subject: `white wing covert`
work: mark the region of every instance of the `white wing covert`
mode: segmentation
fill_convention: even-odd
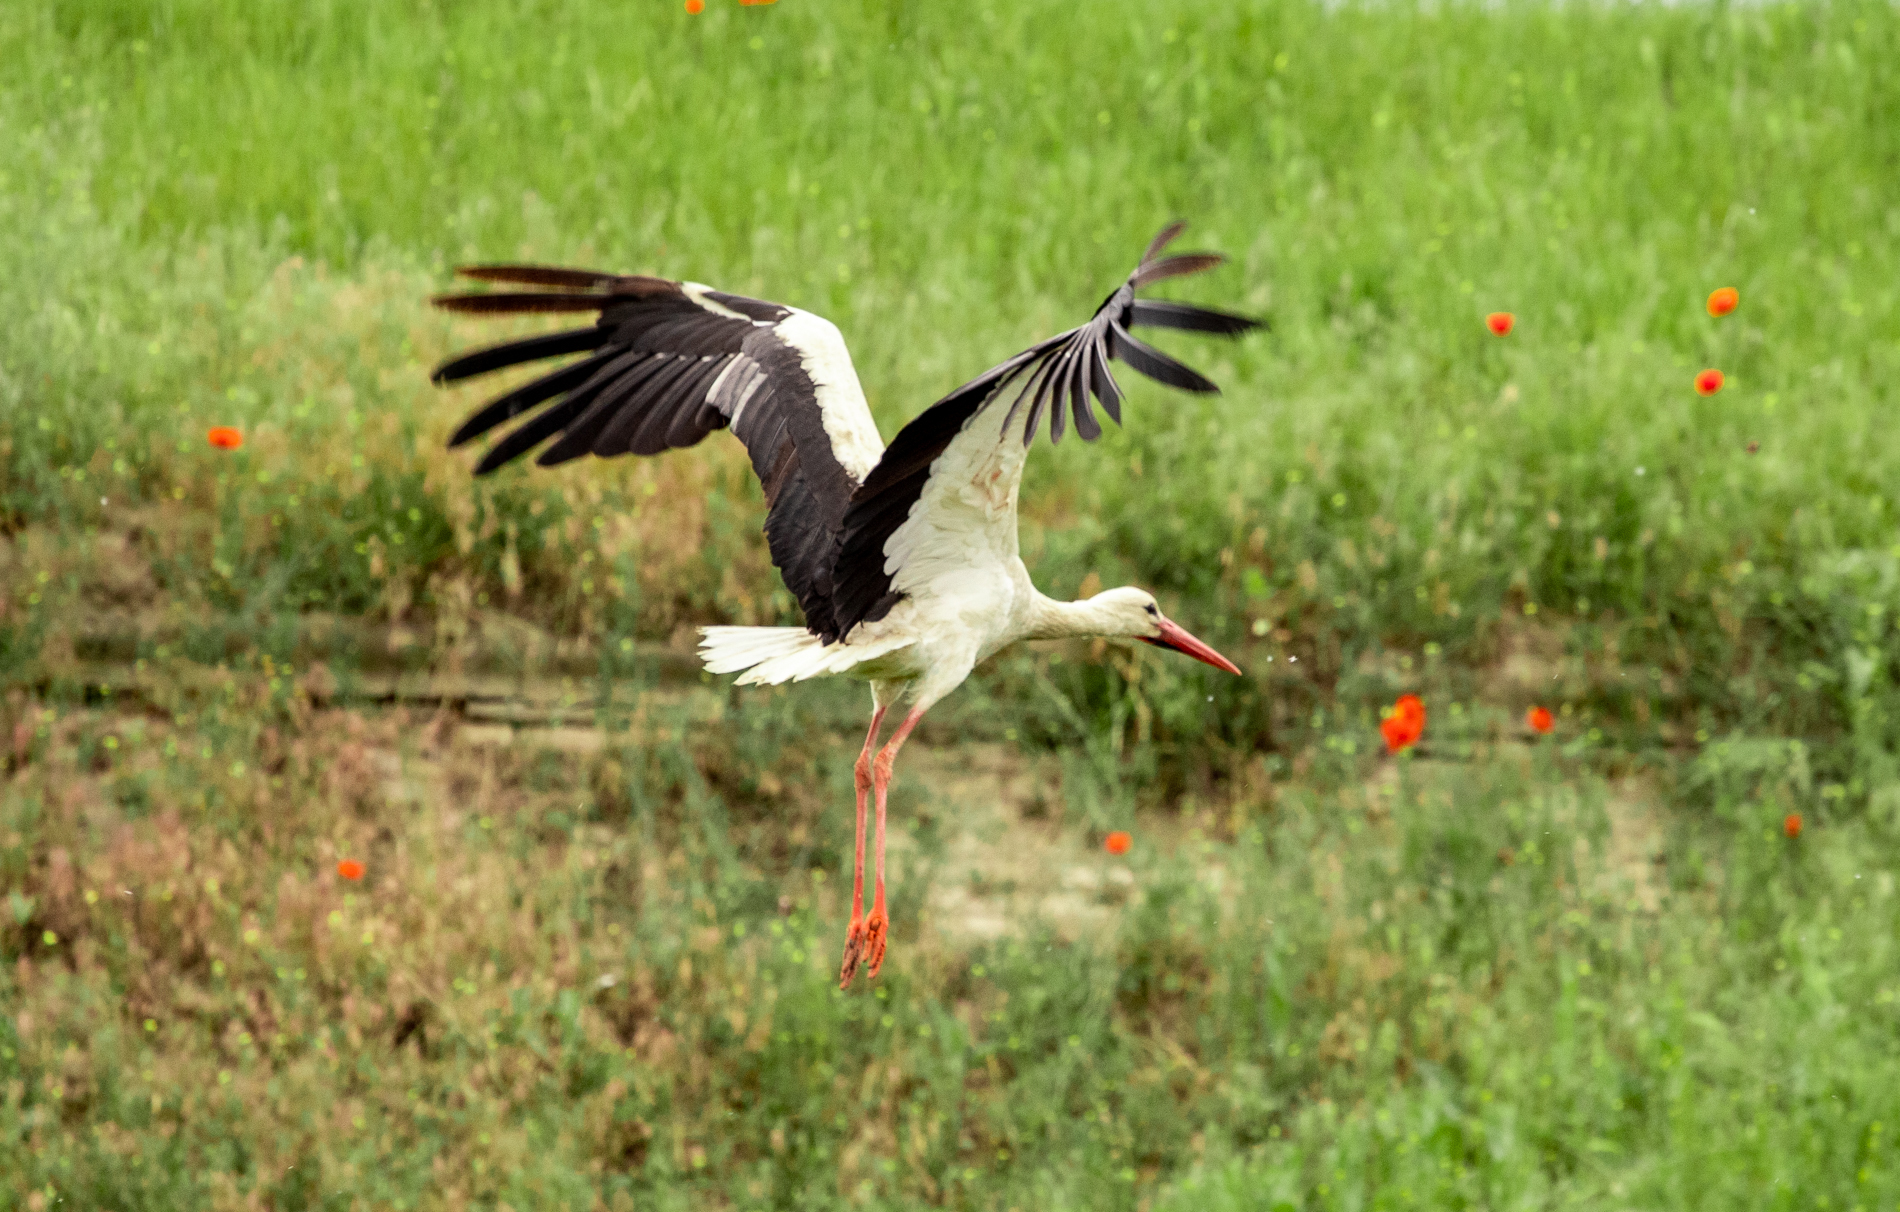
[[[1209,379],[1131,335],[1129,328],[1143,325],[1236,336],[1261,326],[1257,320],[1189,304],[1135,298],[1135,291],[1152,283],[1212,268],[1225,260],[1218,253],[1159,255],[1186,225],[1177,221],[1155,236],[1138,266],[1084,325],[1040,342],[952,392],[905,426],[855,493],[843,522],[842,547],[833,577],[833,619],[843,635],[860,622],[879,619],[931,577],[936,563],[952,569],[960,549],[982,544],[1015,555],[1017,493],[1025,454],[1047,409],[1051,442],[1060,442],[1071,418],[1083,441],[1093,441],[1103,432],[1091,406],[1097,401],[1118,425],[1122,394],[1108,363],[1115,358],[1163,384],[1202,394],[1219,391]],[[999,421],[990,406],[1018,386]]]

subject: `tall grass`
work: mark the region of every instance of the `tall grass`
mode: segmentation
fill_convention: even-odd
[[[636,591],[647,635],[716,617],[791,620],[794,608],[763,560],[753,487],[730,449],[465,483],[465,460],[437,447],[473,394],[438,397],[422,380],[429,360],[491,332],[452,329],[421,306],[453,262],[520,255],[689,275],[819,309],[843,325],[886,433],[954,383],[1084,312],[1166,217],[1182,214],[1236,265],[1190,290],[1270,317],[1270,337],[1185,351],[1227,386],[1212,402],[1137,387],[1127,432],[1038,456],[1028,496],[1028,550],[1051,591],[1073,592],[1088,572],[1151,584],[1221,642],[1305,658],[1299,681],[1328,693],[1368,659],[1433,643],[1481,663],[1505,618],[1540,610],[1583,621],[1604,650],[1665,665],[1676,693],[1640,696],[1650,719],[1757,728],[1819,740],[1825,767],[1865,792],[1870,774],[1826,740],[1850,726],[1849,653],[1893,654],[1893,453],[1872,438],[1893,395],[1897,213],[1885,185],[1899,136],[1887,5],[1375,7],[1145,5],[1079,19],[1069,6],[784,6],[703,14],[584,5],[225,5],[54,6],[9,23],[0,122],[20,149],[0,187],[12,240],[6,248],[5,494],[14,525],[106,526],[143,507],[183,542],[166,585],[228,609],[438,612],[498,604],[585,635]],[[1286,727],[1257,681],[1221,688],[1231,741],[1259,741]],[[198,440],[210,422],[243,423],[250,450],[219,461]],[[1742,310],[1718,323],[1700,305],[1714,284],[1740,286]],[[1723,367],[1729,387],[1699,400],[1689,383],[1703,364]],[[1521,317],[1502,342],[1478,322],[1496,308]],[[1614,720],[1636,710],[1621,689],[1589,705]]]
[[[1893,830],[1900,821],[1898,456],[1883,435],[1896,390],[1900,18],[1889,4],[886,4],[668,5],[98,0],[9,12],[0,36],[0,668],[11,747],[0,797],[0,1192],[31,1207],[595,1206],[1330,1207],[1891,1204]],[[479,394],[429,388],[428,365],[496,328],[452,324],[423,306],[458,262],[524,257],[685,276],[819,310],[843,327],[884,434],[967,377],[1088,312],[1165,220],[1235,260],[1180,292],[1269,318],[1271,333],[1234,345],[1170,342],[1226,388],[1203,400],[1132,382],[1126,430],[1034,454],[1025,493],[1024,554],[1050,593],[1136,580],[1250,671],[1246,680],[1088,648],[1007,656],[932,717],[933,736],[1063,749],[1057,823],[1076,844],[1141,812],[1201,831],[1196,846],[1137,850],[1136,889],[1110,935],[1070,947],[1029,929],[989,948],[899,934],[913,956],[871,1000],[829,992],[847,775],[802,739],[858,712],[853,690],[753,697],[714,734],[636,703],[637,730],[597,759],[479,755],[416,720],[310,711],[308,626],[319,615],[375,619],[445,670],[525,620],[610,679],[635,640],[681,643],[698,622],[796,620],[762,545],[757,489],[733,444],[483,480],[441,443]],[[1389,782],[1368,753],[1376,704],[1403,688],[1427,693],[1436,755]],[[1530,701],[1560,708],[1562,748],[1525,763],[1499,740]],[[81,662],[113,636],[148,688],[124,703]],[[932,880],[930,823],[959,809],[927,800],[906,898]],[[441,783],[414,799],[385,767],[402,747]],[[327,874],[344,851],[370,855],[375,888],[344,890]],[[1741,310],[1715,321],[1701,303],[1720,284],[1741,289]],[[240,452],[208,449],[211,424],[243,428]],[[1704,365],[1729,375],[1710,399],[1690,387]]]
[[[1163,829],[1140,830],[1125,893],[1105,882],[1106,928],[1073,943],[1033,917],[997,943],[971,943],[921,909],[931,883],[961,879],[920,823],[898,863],[896,952],[871,994],[835,989],[851,747],[811,747],[809,714],[783,695],[707,728],[658,710],[593,757],[458,743],[438,719],[313,711],[292,679],[224,674],[195,682],[183,663],[155,701],[85,710],[6,709],[14,746],[0,813],[0,998],[0,1189],[14,1206],[116,1208],[818,1207],[1311,1208],[1498,1206],[1888,1206],[1900,1193],[1891,1143],[1899,963],[1892,831],[1856,821],[1789,841],[1773,824],[1799,790],[1774,782],[1716,793],[1733,825],[1659,815],[1640,781],[1599,779],[1548,748],[1473,765],[1410,762],[1373,783],[1282,785],[1271,799],[1192,797],[1224,826],[1162,848]],[[906,820],[952,820],[970,808],[908,782]],[[1074,828],[1048,854],[1051,883],[1091,863]],[[336,877],[343,856],[366,863],[361,885]]]

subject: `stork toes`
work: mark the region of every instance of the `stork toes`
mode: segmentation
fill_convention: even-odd
[[[876,979],[885,956],[888,933],[888,916],[881,910],[875,910],[866,918],[853,920],[848,928],[840,972],[840,990],[849,989],[860,967],[866,966],[867,980]]]
[[[840,971],[840,990],[848,990],[861,966],[865,966],[867,980],[876,979],[885,956],[888,934],[888,916],[881,910],[874,910],[868,917],[854,920],[849,924]]]
[[[840,990],[848,990],[862,961],[866,954],[867,924],[863,918],[854,918],[849,925],[840,972]],[[881,963],[883,948],[880,934],[880,940],[877,950],[877,958],[872,967],[872,975],[875,975],[877,963]]]
[[[875,909],[864,923],[865,931],[863,946],[863,954],[868,966],[867,979],[875,979],[880,971],[885,954],[888,931],[888,919],[882,909]]]

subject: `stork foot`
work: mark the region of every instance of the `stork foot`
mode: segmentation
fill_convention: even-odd
[[[875,979],[880,971],[885,954],[888,931],[888,918],[882,909],[874,909],[864,923],[863,957],[868,966],[867,979]]]
[[[866,954],[867,924],[863,918],[855,918],[849,923],[840,972],[840,989],[844,990],[850,987],[860,963]],[[882,947],[880,942],[878,954],[881,960]]]

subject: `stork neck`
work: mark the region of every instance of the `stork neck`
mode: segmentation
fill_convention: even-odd
[[[1028,639],[1053,639],[1093,637],[1107,634],[1112,630],[1104,609],[1090,600],[1062,601],[1052,599],[1038,592],[1031,604]]]

